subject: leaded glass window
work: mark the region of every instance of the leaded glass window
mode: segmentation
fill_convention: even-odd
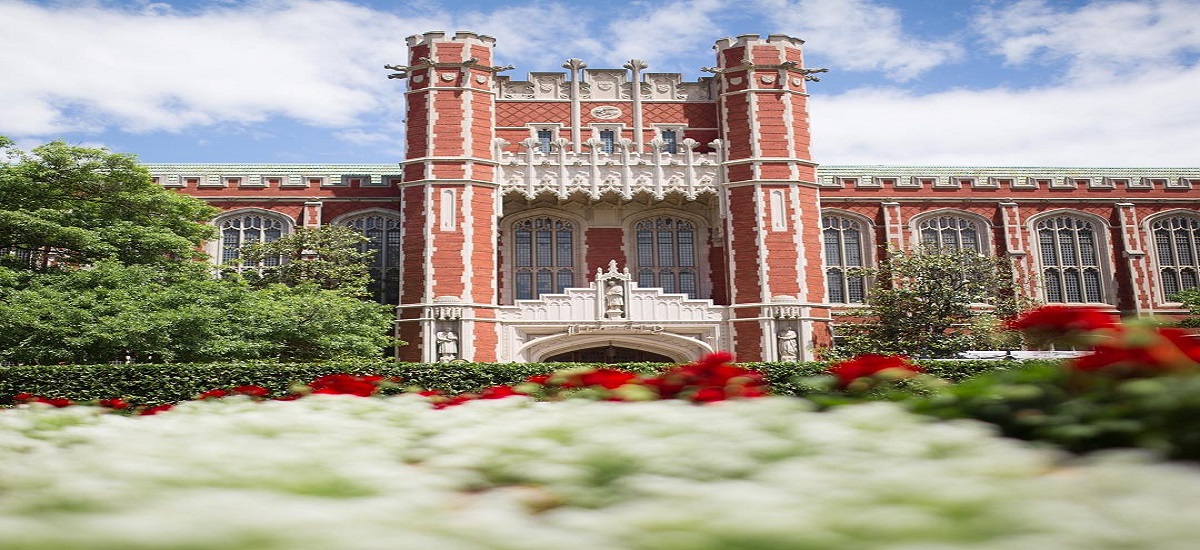
[[[551,153],[551,145],[553,137],[553,131],[549,129],[537,129],[538,151],[544,153]]]
[[[601,148],[603,152],[612,154],[615,149],[616,135],[615,131],[610,129],[599,131],[599,135],[601,142]]]
[[[835,216],[824,216],[822,220],[828,300],[832,303],[865,303],[865,277],[855,272],[864,266],[864,237],[862,223],[851,218]]]
[[[221,265],[235,263],[239,258],[239,249],[248,244],[258,242],[272,242],[279,239],[286,233],[285,224],[281,219],[261,214],[248,214],[239,216],[224,218],[219,224],[221,238],[218,254]],[[272,267],[280,265],[281,257],[268,257],[253,265],[247,264],[232,266],[239,270],[247,268]]]
[[[1093,222],[1083,219],[1067,216],[1056,216],[1040,220],[1036,225],[1046,302],[1056,303],[1097,303],[1103,301],[1103,288],[1099,258],[1098,238]]]
[[[696,242],[697,238],[696,225],[692,222],[684,219],[666,216],[643,219],[635,224],[635,241],[637,264],[635,271],[639,287],[661,287],[664,292],[685,294],[690,298],[698,298],[699,292]]]
[[[1155,252],[1164,299],[1170,300],[1181,291],[1200,289],[1200,222],[1200,218],[1189,216],[1174,216],[1155,220],[1150,227],[1155,243]]]
[[[972,250],[983,253],[981,235],[976,221],[965,217],[945,215],[925,218],[919,223],[918,230],[922,245],[931,248],[954,250]]]
[[[678,151],[677,132],[674,130],[661,130],[661,137],[663,141],[663,151],[667,153],[674,154]]]
[[[573,222],[551,217],[535,217],[518,221],[513,224],[514,287],[516,299],[534,299],[544,294],[557,293],[575,285],[575,228]]]
[[[359,245],[360,251],[374,251],[368,265],[371,278],[368,292],[376,301],[386,304],[399,304],[399,298],[401,267],[400,254],[400,226],[398,217],[389,215],[371,214],[346,221],[345,225],[366,236],[369,240]]]

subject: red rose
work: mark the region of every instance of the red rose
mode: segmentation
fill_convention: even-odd
[[[618,388],[636,379],[637,375],[627,372],[605,368],[601,368],[583,374],[580,379],[581,383],[586,386],[599,386],[609,390]]]
[[[99,406],[119,410],[129,409],[130,404],[122,399],[118,398],[111,399],[107,399],[98,401]]]
[[[830,366],[826,372],[832,374],[838,378],[840,386],[844,388],[860,378],[873,376],[883,371],[894,369],[901,372],[918,373],[923,371],[919,367],[909,362],[907,356],[889,355],[864,354]]]
[[[1154,375],[1167,372],[1200,368],[1200,341],[1189,336],[1187,332],[1176,328],[1161,328],[1147,329],[1135,326],[1123,339],[1103,342],[1093,347],[1092,353],[1072,360],[1069,364],[1073,370],[1085,372],[1107,371],[1120,375]]]
[[[13,396],[13,400],[19,403],[29,402],[35,398],[33,394],[26,392],[21,392]]]
[[[33,402],[42,403],[58,408],[64,408],[73,404],[73,402],[64,398],[50,398],[38,396],[34,396]]]
[[[540,385],[544,385],[548,382],[551,377],[551,374],[544,374],[532,376],[526,379],[526,382]]]
[[[244,385],[232,388],[231,392],[254,397],[265,397],[271,392],[266,388],[255,385]]]
[[[514,396],[523,396],[525,395],[515,391],[512,387],[500,385],[486,388],[479,393],[479,399],[499,399]]]
[[[348,374],[333,374],[320,377],[312,381],[309,385],[313,394],[345,394],[366,397],[373,395],[379,389],[378,382],[383,378],[379,376],[356,376]]]
[[[163,412],[171,410],[174,406],[171,404],[164,404],[150,407],[141,410],[138,414],[145,416],[154,415]]]
[[[196,399],[200,400],[217,399],[225,397],[231,394],[227,391],[222,389],[212,389],[204,392],[198,395]]]
[[[1006,322],[1007,326],[1012,329],[1055,335],[1062,335],[1073,332],[1088,332],[1116,327],[1117,324],[1112,315],[1094,307],[1074,307],[1055,305],[1048,305],[1034,309]]]

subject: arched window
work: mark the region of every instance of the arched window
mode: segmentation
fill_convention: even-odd
[[[368,291],[376,301],[386,304],[399,304],[399,296],[401,267],[400,258],[400,226],[398,217],[378,214],[371,214],[346,220],[345,225],[366,236],[370,240],[360,245],[360,251],[374,251],[369,266],[371,281]]]
[[[696,245],[696,228],[693,222],[675,217],[661,216],[641,220],[635,224],[635,238],[637,263],[635,270],[638,283],[640,287],[661,287],[665,293],[684,293],[690,298],[697,298],[699,293]]]
[[[972,250],[983,253],[981,236],[978,223],[969,217],[947,215],[926,217],[918,223],[918,231],[921,244],[926,247],[951,250]]]
[[[1181,215],[1156,219],[1151,225],[1151,230],[1155,243],[1156,257],[1164,299],[1172,300],[1175,294],[1185,290],[1200,289],[1200,218]]]
[[[863,228],[861,223],[851,218],[835,216],[823,216],[822,221],[828,298],[831,303],[863,303],[865,299],[865,277],[851,273],[854,269],[864,267],[864,249]]]
[[[557,293],[575,285],[575,227],[571,221],[545,216],[522,219],[513,224],[513,244],[515,295],[516,299],[533,299],[544,294]]]
[[[1094,303],[1103,301],[1103,289],[1100,265],[1098,239],[1093,222],[1084,219],[1068,216],[1053,216],[1038,221],[1035,228],[1038,238],[1046,302],[1071,303]]]
[[[239,251],[242,246],[257,242],[273,242],[287,233],[288,227],[282,219],[261,213],[249,213],[220,219],[217,225],[220,231],[220,243],[218,253],[220,264],[228,264],[239,259]],[[254,265],[236,265],[236,270],[278,266],[281,262],[280,257],[269,257]]]

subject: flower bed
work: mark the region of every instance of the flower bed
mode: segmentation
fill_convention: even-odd
[[[625,403],[579,400],[550,403],[523,397],[475,401],[437,411],[418,395],[366,399],[345,395],[316,395],[290,402],[254,402],[247,395],[184,403],[165,414],[140,417],[101,413],[99,408],[31,405],[0,414],[0,544],[7,548],[189,548],[320,549],[341,548],[669,549],[945,547],[1038,548],[1185,548],[1200,534],[1200,473],[1190,466],[1154,462],[1148,455],[1130,452],[1079,459],[996,436],[981,422],[933,422],[888,403],[869,403],[817,413],[802,399],[771,397],[698,406],[679,401]]]
[[[0,547],[9,548],[549,548],[742,549],[779,548],[1190,548],[1200,531],[1200,472],[1194,463],[1166,463],[1161,458],[1200,461],[1200,343],[1175,329],[1143,324],[1119,325],[1097,312],[1045,308],[1013,322],[1037,337],[1074,340],[1095,352],[1070,362],[984,374],[954,386],[899,356],[860,356],[793,383],[808,398],[768,397],[767,378],[720,353],[650,375],[596,367],[564,370],[462,395],[412,389],[395,397],[405,381],[381,375],[330,374],[283,394],[253,384],[214,388],[178,405],[133,405],[118,397],[77,404],[63,398],[21,394],[14,397],[23,406],[0,412]],[[1036,446],[998,435],[1039,441]]]

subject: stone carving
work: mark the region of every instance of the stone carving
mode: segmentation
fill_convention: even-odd
[[[506,82],[502,84],[503,97],[507,99],[530,99],[534,98],[535,92],[533,84],[528,82]]]
[[[595,117],[601,119],[613,119],[621,116],[622,112],[619,107],[611,106],[599,106],[591,109],[591,114]]]
[[[436,332],[436,344],[439,363],[448,363],[457,359],[459,354],[458,337],[452,330],[445,330]]]
[[[615,279],[608,279],[605,294],[605,316],[609,318],[620,318],[624,317],[625,303],[625,292],[623,286],[619,280]]]
[[[778,333],[777,337],[778,341],[778,349],[780,361],[796,361],[798,356],[798,339],[797,334],[792,328],[788,327]]]

